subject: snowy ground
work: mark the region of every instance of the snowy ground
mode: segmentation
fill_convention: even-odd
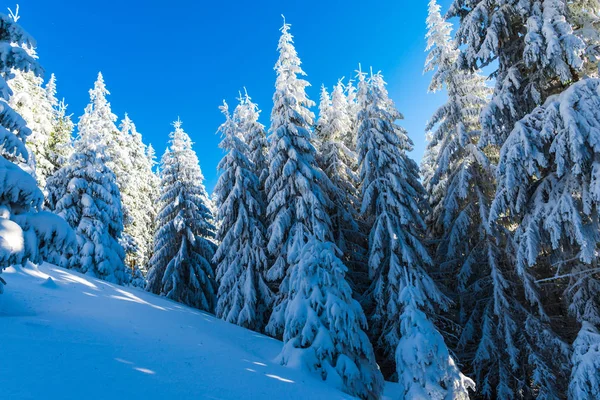
[[[44,263],[41,267],[9,268],[1,275],[8,283],[0,299],[0,398],[6,399],[186,399],[346,399],[350,397],[303,371],[282,367],[273,361],[281,348],[281,342],[221,321],[210,315],[136,289],[117,286]]]

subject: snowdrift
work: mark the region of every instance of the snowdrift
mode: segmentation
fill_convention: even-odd
[[[2,274],[8,284],[0,298],[0,389],[3,399],[279,399],[347,399],[352,398],[306,372],[280,366],[274,360],[282,347],[281,342],[217,319],[213,316],[137,289],[118,286],[48,264],[37,266],[30,264],[25,267],[10,267]]]

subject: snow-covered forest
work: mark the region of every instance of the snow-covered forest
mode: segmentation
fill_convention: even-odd
[[[282,342],[274,362],[285,368],[303,371],[352,397],[380,400],[391,381],[396,399],[600,399],[600,0],[454,0],[448,10],[429,0],[424,72],[431,80],[429,91],[443,93],[445,101],[430,118],[425,132],[406,132],[382,72],[359,64],[354,75],[322,86],[318,104],[307,96],[309,82],[294,44],[292,25],[284,19],[279,36],[273,31],[274,91],[272,104],[257,105],[242,87],[236,105],[214,104],[222,110],[222,125],[214,127],[222,139],[218,182],[213,193],[208,193],[193,142],[179,118],[165,134],[166,151],[159,158],[128,115],[116,116],[111,109],[109,84],[99,72],[89,91],[89,104],[76,119],[60,94],[60,78],[44,72],[34,39],[20,25],[18,7],[0,17],[0,270],[18,271],[46,263],[133,290],[157,295]],[[419,165],[412,157],[413,137],[427,135],[427,150]],[[0,274],[0,297],[11,293],[11,273]],[[12,348],[10,340],[0,340],[0,349]]]

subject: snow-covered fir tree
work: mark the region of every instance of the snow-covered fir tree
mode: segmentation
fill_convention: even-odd
[[[354,300],[345,276],[347,269],[338,257],[339,251],[334,244],[327,209],[331,204],[323,187],[326,176],[316,165],[315,150],[310,141],[310,129],[314,115],[307,109],[314,104],[306,95],[305,89],[309,84],[298,76],[304,75],[289,30],[291,25],[284,23],[278,47],[279,57],[275,67],[277,74],[271,123],[269,176],[266,183],[268,194],[267,216],[270,224],[268,230],[268,250],[276,261],[267,274],[272,281],[281,280],[276,305],[266,330],[275,336],[283,333],[284,347],[279,357],[283,365],[301,365],[319,374],[322,378],[334,382],[346,392],[362,398],[374,399],[380,396],[383,386],[383,381],[374,359],[373,351],[365,332],[366,320],[359,304]]]
[[[514,239],[518,245],[516,259],[516,271],[523,276],[528,269],[539,280],[554,283],[545,293],[564,300],[566,309],[577,321],[579,331],[573,344],[572,363],[569,390],[569,399],[591,399],[600,397],[600,361],[598,352],[600,348],[600,275],[598,253],[600,238],[600,225],[598,212],[600,204],[600,153],[598,146],[600,138],[600,79],[585,79],[574,84],[562,93],[551,97],[542,105],[518,122],[502,149],[498,171],[498,193],[494,203],[492,218],[498,218],[500,213],[505,213],[519,223]],[[526,295],[535,304],[542,303],[537,285],[526,286]],[[561,323],[564,329],[573,329],[574,324],[569,323],[563,315]]]
[[[238,106],[235,113],[234,118],[239,123],[239,127],[243,140],[247,144],[249,152],[248,158],[252,165],[254,173],[259,179],[259,189],[261,193],[261,197],[266,201],[265,189],[264,185],[268,175],[268,164],[267,160],[268,144],[264,125],[258,122],[260,111],[257,104],[253,103],[246,90],[243,99]]]
[[[319,116],[316,123],[315,128],[315,133],[312,137],[315,147],[319,148],[320,132],[328,122],[330,107],[331,109],[331,97],[326,87],[322,84],[321,88],[319,106]]]
[[[124,263],[125,253],[120,243],[123,230],[123,217],[120,194],[115,175],[107,165],[110,156],[106,148],[106,135],[111,134],[105,130],[103,102],[98,98],[99,92],[95,90],[90,90],[90,102],[80,120],[78,134],[74,144],[74,151],[67,164],[48,179],[47,190],[48,190],[47,203],[49,208],[64,218],[75,231],[77,236],[77,250],[69,259],[55,260],[59,264],[107,281],[119,284],[128,284],[132,278]]]
[[[358,169],[357,154],[346,145],[353,142],[352,120],[349,111],[349,107],[341,79],[335,87],[330,98],[324,87],[322,93],[318,130],[315,134],[318,147],[318,163],[329,179],[332,185],[327,188],[328,196],[333,202],[332,207],[329,213],[331,219],[334,241],[344,255],[343,260],[353,271],[358,268],[355,264],[361,261],[365,254],[364,243],[364,237],[357,222],[357,216],[359,208],[357,167]]]
[[[523,286],[514,277],[510,261],[498,236],[501,226],[490,227],[488,223],[490,208],[495,192],[494,168],[488,158],[495,150],[489,146],[484,149],[478,146],[480,135],[479,115],[485,106],[488,93],[483,77],[478,74],[459,70],[456,64],[459,52],[451,38],[451,25],[442,19],[438,3],[434,0],[429,3],[428,31],[428,55],[425,71],[434,71],[430,91],[446,88],[449,100],[437,110],[427,127],[432,133],[425,160],[431,160],[432,171],[424,179],[432,211],[429,218],[430,239],[436,246],[436,261],[444,279],[458,293],[457,302],[460,306],[459,320],[462,331],[458,341],[458,350],[469,371],[476,378],[479,393],[486,398],[509,398],[522,391],[523,378],[517,372],[520,367],[528,365],[524,356],[529,354],[537,365],[543,365],[541,357],[536,354],[535,343],[529,345],[518,324],[529,318],[529,326],[541,326],[533,316],[524,316],[517,289]],[[547,388],[549,382],[536,381],[534,385]]]
[[[10,98],[10,104],[25,120],[32,133],[27,140],[27,146],[30,151],[31,165],[35,171],[34,175],[38,182],[38,187],[45,189],[46,180],[54,171],[49,152],[48,142],[52,129],[53,109],[44,89],[42,77],[33,72],[15,69],[11,72],[13,76],[8,82],[13,94]],[[27,46],[23,49],[30,54],[32,58],[38,59],[34,47]]]
[[[138,132],[134,123],[126,113],[121,123],[121,134],[126,139],[127,153],[131,167],[129,174],[129,182],[124,191],[123,199],[129,199],[129,214],[132,220],[125,228],[124,232],[132,238],[135,245],[131,252],[127,254],[126,261],[133,274],[137,274],[137,270],[146,270],[151,255],[153,243],[154,223],[156,216],[156,204],[157,199],[154,187],[155,183],[152,169],[154,161],[149,158],[146,145],[142,142],[142,135]],[[139,280],[135,283],[142,284]]]
[[[578,0],[567,2],[570,11],[567,16],[575,34],[582,40],[585,46],[582,58],[584,62],[583,72],[586,77],[598,77],[599,72],[600,52],[600,1],[596,0]]]
[[[583,41],[573,34],[571,26],[567,22],[567,2],[563,0],[520,0],[517,6],[514,0],[454,0],[448,13],[448,17],[460,17],[460,24],[456,36],[460,45],[465,45],[460,57],[460,63],[463,68],[474,70],[497,62],[497,68],[493,74],[496,84],[491,100],[481,115],[483,145],[492,144],[502,146],[516,122],[544,101],[548,96],[559,92],[571,81],[577,79],[582,63],[580,56],[584,47]]]
[[[148,185],[150,192],[150,196],[156,203],[159,199],[159,195],[160,179],[158,171],[156,170],[157,162],[156,152],[152,144],[148,144],[146,151],[147,160],[153,174],[148,178]],[[156,218],[157,212],[155,208],[154,213],[154,217],[153,228],[156,224]],[[153,233],[156,229],[152,229]]]
[[[58,101],[56,95],[57,91],[56,86],[56,76],[52,74],[45,88],[47,98],[52,108],[51,128],[47,144],[48,159],[52,165],[49,175],[52,175],[68,161],[73,151],[72,135],[74,129],[74,125],[71,119],[71,116],[67,114],[67,105],[64,100]]]
[[[500,166],[507,164],[502,159],[512,152],[506,148],[516,146],[517,139],[511,139],[511,145],[506,140],[519,125],[519,120],[530,113],[550,96],[561,92],[570,84],[585,74],[584,56],[585,42],[574,33],[569,21],[568,2],[563,0],[523,1],[516,6],[507,0],[477,1],[455,0],[448,16],[459,16],[461,24],[457,36],[461,49],[461,67],[473,70],[479,67],[498,64],[491,76],[497,81],[490,103],[481,114],[482,133],[480,143],[493,158],[498,157],[498,149],[502,148]],[[519,230],[523,228],[523,214],[514,212],[515,208],[509,204],[505,191],[515,187],[512,170],[501,167],[497,169],[498,188],[490,212],[489,229],[497,233],[500,245],[506,250],[503,259],[509,259],[511,276],[504,275],[504,287],[517,289],[516,297],[517,303],[511,308],[522,313],[512,331],[518,333],[511,351],[513,355],[512,370],[503,374],[508,379],[493,388],[504,396],[558,398],[564,398],[564,359],[565,347],[555,333],[556,324],[551,324],[547,307],[557,313],[553,294],[556,288],[548,285],[541,287],[535,283],[536,277],[544,276],[553,269],[551,257],[538,258],[535,268],[524,268],[519,260],[522,246]],[[519,192],[519,208],[522,212],[542,174],[533,179],[527,190]],[[529,180],[526,173],[518,179]],[[534,152],[527,150],[526,155],[533,156]]]
[[[192,150],[192,142],[179,120],[174,122],[174,130],[170,135],[169,146],[161,159],[160,172],[160,187],[159,210],[156,224],[157,230],[154,236],[154,252],[149,264],[146,289],[154,293],[205,311],[213,312],[216,301],[216,287],[214,270],[211,262],[215,252],[215,247],[211,240],[214,236],[214,227],[211,222],[213,218],[208,205],[209,200],[203,184],[204,178],[202,174],[196,153]]]
[[[157,164],[158,164],[155,150],[152,144],[148,144],[146,151],[146,156],[152,173],[146,178],[149,192],[149,197],[153,199],[152,222],[150,226],[150,232],[152,232],[152,241],[150,246],[148,249],[148,254],[147,263],[141,267],[144,275],[146,277],[149,267],[149,262],[152,257],[154,250],[154,236],[157,229],[158,204],[160,197],[160,180],[159,173],[157,170]]]
[[[20,264],[29,261],[37,262],[67,255],[75,244],[74,232],[63,219],[51,213],[40,210],[44,197],[35,180],[26,170],[29,157],[26,145],[27,137],[31,135],[31,131],[26,125],[26,121],[9,105],[13,92],[6,81],[14,77],[14,72],[40,74],[41,68],[36,60],[24,48],[34,48],[35,42],[16,22],[17,18],[14,14],[10,17],[4,14],[0,14],[0,96],[0,172],[0,272],[9,265]],[[6,283],[0,275],[0,294]]]
[[[350,132],[353,134],[349,137],[345,135],[345,143],[346,147],[356,152],[357,140],[358,127],[357,118],[359,106],[357,100],[357,93],[356,88],[352,80],[349,80],[345,88],[346,101],[348,108],[347,112],[350,119]]]
[[[105,163],[114,174],[120,192],[124,226],[128,229],[121,236],[121,244],[128,255],[136,253],[137,244],[129,232],[129,226],[134,222],[130,210],[134,205],[137,194],[132,189],[132,176],[131,172],[133,169],[128,152],[128,139],[127,132],[118,129],[116,125],[117,117],[112,111],[107,97],[110,93],[106,87],[102,73],[99,72],[93,88],[89,91],[92,100],[78,124],[78,131],[89,129],[98,130],[99,139],[103,141]]]
[[[259,332],[264,330],[272,297],[271,292],[265,281],[265,274],[268,267],[268,260],[266,252],[266,230],[262,221],[265,205],[261,197],[259,179],[249,158],[250,150],[242,138],[246,133],[241,128],[248,125],[244,120],[245,116],[235,121],[229,113],[227,103],[220,107],[226,119],[219,129],[223,138],[219,146],[227,153],[218,165],[221,174],[214,191],[218,208],[217,219],[220,223],[217,238],[219,245],[214,257],[217,268],[217,278],[219,285],[216,315],[227,321]],[[242,107],[245,99],[241,98],[240,102]]]
[[[380,74],[372,75],[367,82],[363,73],[359,73],[358,101],[360,105],[358,143],[362,197],[362,212],[372,225],[369,240],[369,270],[372,284],[368,294],[374,304],[370,315],[377,342],[384,350],[386,360],[395,360],[397,377],[406,398],[439,398],[468,399],[467,389],[473,385],[472,381],[461,374],[449,352],[442,336],[434,324],[439,309],[447,309],[449,302],[428,273],[432,261],[423,243],[425,226],[420,210],[424,203],[424,191],[419,181],[417,165],[406,154],[413,146],[405,131],[394,122],[402,117],[388,95],[383,78]]]
[[[435,202],[435,203],[439,202],[439,196],[434,196],[434,187],[433,180],[435,173],[435,168],[439,152],[440,143],[438,142],[433,143],[433,132],[427,132],[425,137],[426,149],[420,163],[420,174],[423,186],[427,193],[428,199],[430,206]],[[427,219],[430,219],[429,215]]]
[[[314,182],[321,176],[311,176],[320,173],[315,168],[315,150],[311,143],[310,127],[315,115],[308,109],[315,104],[307,96],[305,90],[309,83],[298,77],[305,75],[300,66],[300,61],[293,44],[288,24],[284,24],[278,47],[280,56],[275,66],[277,74],[276,91],[273,97],[274,105],[271,116],[269,159],[269,173],[266,183],[268,205],[266,210],[269,224],[268,231],[268,250],[275,258],[274,263],[268,272],[269,280],[278,282],[283,279],[289,268],[288,254],[290,250],[299,248],[305,239],[306,231],[318,223],[316,228],[328,224],[328,214],[317,212],[313,204],[323,204],[325,198],[320,186]],[[325,240],[325,236],[329,232],[321,232],[315,229],[320,239]],[[281,334],[282,324],[277,324],[276,335]],[[282,293],[287,292],[288,287],[280,287]],[[301,179],[298,185],[293,185],[295,179]]]

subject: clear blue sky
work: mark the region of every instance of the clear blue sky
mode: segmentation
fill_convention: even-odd
[[[239,90],[246,86],[250,95],[262,110],[261,122],[268,127],[275,77],[273,67],[277,57],[276,47],[283,14],[291,25],[297,49],[310,83],[309,96],[317,102],[321,84],[331,87],[341,77],[354,77],[358,64],[384,72],[391,96],[406,119],[402,123],[415,143],[414,159],[421,160],[425,143],[424,125],[445,97],[426,93],[430,75],[421,74],[425,57],[425,20],[427,12],[427,0],[410,1],[386,0],[372,1],[338,0],[268,1],[212,1],[172,0],[168,2],[153,0],[20,0],[21,25],[36,38],[41,63],[48,77],[52,71],[57,75],[59,96],[64,96],[76,122],[88,101],[88,91],[100,70],[104,74],[113,110],[121,118],[126,111],[136,124],[146,143],[152,142],[160,156],[165,148],[172,121],[180,116],[198,154],[208,190],[212,190],[217,178],[216,166],[222,155],[215,132],[222,120],[218,107],[224,98],[233,108]],[[440,0],[445,10],[451,0]]]

